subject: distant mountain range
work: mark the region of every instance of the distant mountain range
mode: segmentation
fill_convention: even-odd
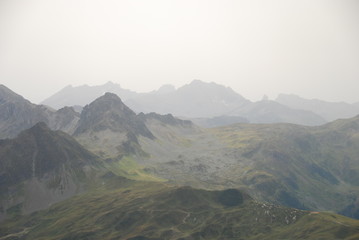
[[[350,118],[355,116],[359,114],[359,102],[354,104],[350,104],[342,102],[328,102],[316,99],[308,100],[295,95],[280,94],[275,101],[279,103],[294,109],[301,109],[313,112],[318,115],[324,118],[328,122],[343,118]]]
[[[335,121],[319,126],[312,127],[285,123],[267,124],[234,123],[221,127],[207,129],[199,127],[190,121],[179,119],[170,114],[163,115],[156,113],[136,113],[115,94],[106,93],[84,106],[80,114],[71,107],[65,107],[57,111],[47,107],[33,104],[5,87],[0,85],[0,174],[0,218],[8,218],[0,228],[0,238],[23,237],[38,239],[42,235],[49,239],[82,238],[95,239],[101,236],[123,239],[192,239],[230,237],[253,239],[273,239],[291,236],[295,239],[316,239],[323,237],[330,239],[355,239],[359,234],[357,221],[333,214],[324,214],[309,211],[332,211],[359,219],[359,163],[359,116]],[[283,109],[291,109],[273,101],[250,103],[242,99],[245,106],[240,107],[240,111],[250,114],[266,116],[274,121],[273,112],[281,113],[284,119]],[[185,86],[191,90],[193,83],[198,88],[208,86],[210,92],[219,86],[198,81]],[[40,209],[49,209],[26,217],[20,216]],[[216,191],[198,190],[179,186],[187,185]],[[160,90],[165,94],[174,93],[172,88]],[[307,221],[316,221],[315,230]],[[232,98],[227,99],[228,104],[234,99],[238,99],[234,93]],[[223,92],[232,93],[230,89],[222,88]]]
[[[311,126],[326,123],[325,119],[319,115],[304,109],[295,109],[277,102],[265,100],[257,102],[251,102],[229,88],[215,83],[206,83],[199,80],[195,80],[188,84],[176,89],[170,85],[166,85],[155,91],[147,93],[136,93],[129,90],[122,89],[120,85],[109,82],[101,86],[86,86],[74,87],[68,86],[42,102],[42,104],[50,106],[56,109],[65,106],[83,106],[102,95],[106,90],[116,94],[132,109],[137,113],[142,112],[146,113],[155,112],[161,114],[171,114],[182,118],[193,119],[199,119],[194,121],[203,126],[209,127],[225,125],[237,118],[240,122],[261,123],[273,123],[284,122]]]

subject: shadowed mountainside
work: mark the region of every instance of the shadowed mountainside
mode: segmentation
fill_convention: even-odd
[[[40,209],[47,208],[49,204],[66,199],[85,189],[91,175],[100,165],[99,158],[85,149],[70,136],[60,131],[55,132],[50,130],[45,123],[39,123],[31,128],[23,132],[15,139],[0,140],[0,199],[1,206],[0,219],[16,211],[27,213]]]

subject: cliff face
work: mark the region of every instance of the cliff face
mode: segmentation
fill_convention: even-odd
[[[45,123],[39,123],[31,128],[19,134],[16,139],[0,140],[0,203],[1,207],[0,218],[5,217],[11,208],[15,207],[19,208],[21,212],[27,213],[36,210],[48,207],[48,205],[67,198],[81,191],[85,188],[87,180],[87,174],[93,169],[98,167],[98,157],[87,151],[70,136],[62,132],[55,132],[49,129]]]
[[[63,130],[69,133],[72,133],[76,125],[80,115],[71,108],[66,108],[56,111],[42,105],[33,104],[19,95],[2,85],[0,85],[0,139],[11,138],[15,137],[22,131],[30,128],[39,122],[43,122],[50,126],[51,129],[58,130]]]
[[[111,157],[141,151],[138,142],[138,137],[142,136],[150,139],[154,138],[153,134],[148,129],[145,124],[143,119],[126,106],[117,95],[110,93],[106,93],[105,95],[97,99],[89,105],[85,106],[82,112],[76,129],[74,135],[77,140],[86,147],[93,150],[96,153],[104,157]]]

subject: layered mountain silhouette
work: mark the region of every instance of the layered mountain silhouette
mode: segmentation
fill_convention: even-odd
[[[49,129],[45,123],[40,122],[31,128],[22,132],[14,139],[0,140],[0,184],[1,206],[0,219],[8,215],[13,211],[17,211],[27,213],[46,208],[51,204],[68,198],[84,190],[93,170],[98,168],[99,164],[99,158],[85,149],[75,140],[67,134],[60,131],[55,132]]]
[[[110,81],[103,85],[97,86],[91,86],[85,85],[76,87],[70,86],[72,85],[67,86],[55,94],[44,100],[42,104],[49,106],[55,109],[59,109],[66,106],[84,106],[90,103],[107,92],[111,92],[121,97],[121,99],[126,100],[133,97],[138,95],[138,93],[128,90],[124,89],[118,84],[113,83]]]
[[[153,138],[152,134],[146,127],[141,118],[125,105],[117,95],[111,93],[107,93],[85,106],[81,114],[77,112],[71,107],[64,107],[56,111],[42,105],[33,104],[4,86],[0,86],[0,139],[13,138],[22,131],[31,127],[39,122],[44,122],[53,130],[61,130],[76,137],[82,144],[94,146],[97,145],[107,146],[113,150],[113,155],[120,155],[139,150],[140,148],[137,143],[137,136],[141,135],[149,138]],[[94,152],[101,155],[101,152],[96,152],[93,147]]]
[[[28,235],[28,239],[36,239],[39,235],[54,234],[52,227],[39,231],[37,226],[43,224],[41,215],[48,220],[49,213],[58,227],[58,222],[77,221],[86,218],[87,209],[93,207],[92,216],[96,216],[94,222],[83,221],[94,231],[85,231],[82,225],[74,225],[68,235],[56,234],[54,238],[95,238],[101,235],[115,236],[120,239],[160,239],[188,237],[213,238],[220,236],[231,236],[244,237],[242,228],[237,224],[239,216],[248,216],[248,226],[257,226],[246,233],[254,239],[261,239],[267,235],[273,238],[295,235],[299,239],[305,235],[303,231],[293,232],[294,228],[307,229],[306,221],[319,221],[316,230],[309,233],[308,238],[316,239],[326,228],[329,237],[349,238],[356,235],[357,223],[336,215],[325,214],[315,219],[316,213],[275,206],[279,205],[314,211],[333,211],[352,217],[358,217],[358,188],[359,122],[358,117],[336,121],[320,126],[312,127],[289,124],[252,124],[244,123],[209,129],[200,128],[190,121],[179,119],[170,114],[163,115],[156,113],[134,113],[116,94],[106,93],[84,107],[80,115],[69,106],[56,111],[46,107],[32,104],[3,86],[1,94],[1,117],[1,131],[6,138],[12,135],[17,135],[15,139],[0,139],[0,162],[1,218],[10,217],[5,226],[10,226],[2,236],[6,237]],[[266,117],[274,122],[278,120],[272,113],[277,111],[284,120],[283,105],[265,100],[234,110],[251,115]],[[27,213],[44,208],[84,191],[84,194],[63,202],[46,212],[19,220],[19,213]],[[220,197],[224,192],[210,192],[185,188],[171,188],[170,184],[183,185],[211,189],[243,189],[228,191],[229,199]],[[268,202],[276,205],[263,205],[251,200],[244,201],[244,205],[232,205],[232,194],[251,199],[247,193],[257,200]],[[305,221],[289,221],[290,211],[296,211]],[[218,216],[229,220],[231,229],[215,220]],[[163,96],[177,91],[170,87],[161,90]],[[112,204],[124,208],[126,212],[118,212],[116,208],[110,209]],[[106,226],[118,221],[115,229],[109,230]],[[191,93],[192,87],[189,83],[184,92]],[[19,126],[8,131],[12,121]],[[256,207],[266,208],[260,213],[255,211]],[[29,121],[20,121],[22,116],[26,120],[26,114],[30,117]],[[181,211],[175,211],[169,206],[177,206]],[[191,84],[200,86],[204,83],[198,81]],[[217,84],[210,84],[209,89],[217,88]],[[156,202],[166,206],[160,210]],[[204,223],[199,226],[196,222],[199,218]],[[30,227],[21,230],[21,223]],[[231,93],[231,89],[223,88],[224,92]],[[8,111],[7,106],[13,106],[13,111]],[[345,223],[345,231],[341,229],[343,225],[337,222]],[[271,107],[278,110],[264,111]],[[63,209],[71,209],[66,215]],[[269,209],[278,209],[272,212],[268,215]],[[161,223],[170,220],[167,226]],[[154,223],[150,227],[147,221]],[[33,128],[26,127],[33,123]],[[326,225],[320,219],[325,219]],[[277,229],[272,232],[267,229]],[[157,183],[144,183],[150,181]]]
[[[154,112],[162,114],[170,113],[177,116],[193,118],[206,117],[212,117],[222,115],[229,112],[234,109],[244,105],[250,101],[248,101],[240,95],[236,93],[231,89],[214,83],[206,83],[199,80],[195,80],[190,83],[179,88],[175,91],[172,91],[166,94],[157,94],[156,92],[145,95],[126,101],[127,104],[136,111],[145,112]]]
[[[320,116],[310,111],[304,110],[293,109],[285,105],[272,101],[251,102],[230,88],[214,83],[208,83],[198,80],[194,80],[189,84],[187,84],[177,89],[170,85],[165,85],[158,90],[148,93],[143,93],[139,94],[122,89],[119,85],[108,83],[104,85],[91,87],[87,86],[73,87],[67,87],[41,103],[56,108],[65,106],[84,105],[90,102],[84,103],[84,99],[93,100],[101,96],[104,92],[98,89],[108,89],[109,92],[115,93],[132,109],[137,113],[142,112],[146,113],[155,112],[161,114],[171,114],[179,117],[193,119],[202,119],[195,121],[204,126],[215,126],[224,125],[229,121],[236,119],[241,122],[262,123],[270,123],[285,122],[306,125],[319,125],[325,123],[325,120]],[[65,99],[63,103],[59,106],[57,99]]]
[[[84,107],[80,115],[68,107],[55,112],[62,122],[71,122],[71,130],[63,129],[74,136],[81,144],[99,156],[113,160],[107,162],[112,167],[117,169],[123,157],[133,156],[122,163],[131,165],[135,162],[144,165],[149,172],[160,177],[173,181],[200,187],[232,186],[245,186],[251,194],[261,200],[303,209],[322,210],[330,209],[339,212],[344,211],[347,215],[356,214],[355,200],[344,188],[355,192],[356,181],[356,164],[354,160],[357,153],[355,146],[342,144],[343,151],[336,150],[332,153],[330,149],[337,149],[337,143],[330,141],[349,141],[352,135],[345,135],[339,139],[337,132],[343,134],[348,130],[332,128],[330,124],[314,128],[286,124],[264,125],[243,124],[209,130],[204,130],[187,121],[175,118],[171,115],[162,115],[155,113],[137,114],[127,107],[116,94],[107,93]],[[260,109],[272,106],[282,109],[283,105],[265,100],[254,104]],[[272,123],[276,121],[271,114],[263,110],[254,112],[271,119]],[[310,193],[312,197],[303,199],[302,195]],[[200,86],[205,83],[197,81],[191,84]],[[53,125],[52,118],[48,118],[49,126]],[[251,115],[251,107],[247,112],[242,110],[245,114]],[[169,89],[162,94],[174,93]],[[342,169],[344,165],[348,166],[339,173],[337,169]],[[356,120],[350,119],[348,124],[353,124]],[[319,132],[325,132],[327,137],[323,137]],[[346,183],[349,187],[343,188],[342,183]],[[218,88],[213,83],[210,88]],[[351,134],[357,132],[351,128]],[[190,93],[190,86],[185,86]],[[224,88],[223,92],[232,90]],[[345,164],[341,159],[346,158]]]
[[[328,122],[343,118],[350,118],[359,115],[359,104],[350,104],[342,102],[328,102],[316,99],[310,99],[312,100],[302,98],[296,95],[280,94],[275,101],[279,103],[289,107],[293,109],[300,109],[309,111],[313,112],[322,117]]]

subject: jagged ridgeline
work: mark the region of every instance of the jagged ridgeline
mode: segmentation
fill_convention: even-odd
[[[85,107],[82,112],[76,129],[73,136],[84,145],[98,154],[103,157],[115,157],[119,155],[125,155],[131,153],[140,153],[141,149],[137,139],[139,135],[150,139],[154,139],[153,134],[148,129],[140,117],[124,104],[117,95],[110,93],[106,93],[106,94]]]
[[[79,143],[70,136],[65,133],[58,131],[54,132],[47,127],[45,123],[39,123],[31,128],[20,133],[18,137],[14,139],[0,140],[0,190],[1,208],[0,217],[2,218],[15,213],[29,213],[41,209],[47,208],[51,204],[63,200],[87,189],[92,182],[94,177],[101,172],[101,163],[98,157],[82,147]]]
[[[80,114],[72,108],[66,107],[56,111],[46,107],[33,104],[2,87],[0,109],[4,113],[0,119],[0,182],[1,218],[8,217],[0,226],[0,239],[211,239],[357,239],[359,230],[357,221],[334,214],[315,212],[329,210],[357,217],[358,180],[359,130],[358,118],[342,120],[318,127],[307,127],[289,124],[235,124],[219,128],[208,129],[200,128],[190,121],[178,119],[170,114],[162,115],[155,113],[135,113],[115,94],[107,93],[85,106]],[[33,213],[41,208],[46,210]],[[191,187],[203,188],[208,190],[196,189]]]

